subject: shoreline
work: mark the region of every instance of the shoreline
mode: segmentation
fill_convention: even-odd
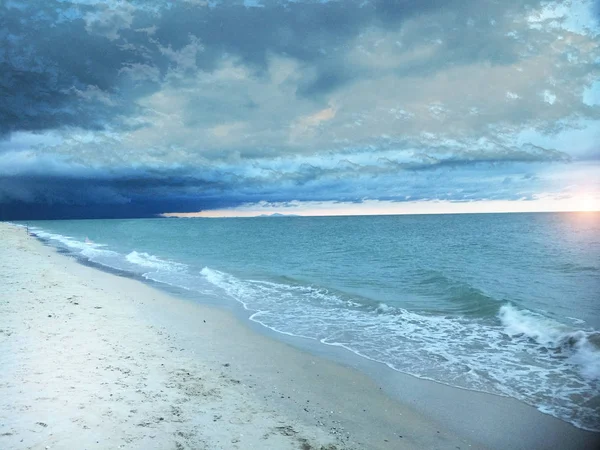
[[[99,405],[112,412],[94,420],[100,436],[116,427],[121,433],[123,448],[273,448],[589,448],[599,441],[600,434],[583,431],[513,399],[461,389],[405,375],[344,350],[323,345],[322,354],[299,339],[272,334],[257,323],[240,320],[239,314],[172,295],[135,279],[121,276],[80,263],[27,236],[23,229],[0,223],[3,281],[8,287],[0,297],[0,343],[3,372],[0,376],[0,392],[7,393],[0,402],[0,448],[65,448],[70,433],[78,446],[93,427],[79,423],[91,422],[89,409]],[[64,409],[63,427],[56,428],[49,419],[25,421],[41,410],[30,400],[37,400],[47,409]],[[74,409],[69,397],[79,384],[87,387],[82,411]],[[45,360],[44,370],[26,373],[21,388],[15,382],[32,361]],[[27,326],[34,329],[31,342],[43,340],[42,344],[24,347],[20,341]],[[96,351],[107,359],[119,358],[101,369],[89,358]],[[132,425],[132,409],[148,408],[146,420]],[[54,397],[42,396],[32,399],[28,389],[33,384],[35,389],[57,393]],[[51,444],[19,442],[23,439],[43,436],[54,440]],[[89,448],[112,448],[115,443],[90,441]],[[102,323],[103,337],[89,332],[88,325]],[[116,370],[119,390],[104,383],[103,377],[113,378]],[[59,343],[78,341],[79,345],[61,351]],[[62,319],[54,332],[44,330],[50,320],[55,328],[57,319]],[[149,403],[138,391],[157,394]],[[94,376],[85,377],[79,372],[87,367]],[[123,403],[138,406],[123,412]],[[19,404],[30,407],[15,411],[14,405]],[[68,364],[57,365],[48,355]],[[120,401],[110,399],[110,393],[119,395]],[[140,383],[154,387],[139,390]],[[181,366],[194,368],[181,373]],[[103,349],[103,339],[111,344]],[[14,297],[26,289],[28,294]]]

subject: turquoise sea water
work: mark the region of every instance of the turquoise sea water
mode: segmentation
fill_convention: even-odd
[[[186,290],[200,301],[241,303],[249,311],[250,319],[276,331],[313,339],[316,345],[341,346],[358,355],[380,362],[398,371],[460,387],[513,397],[588,430],[600,430],[600,213],[563,213],[559,214],[513,214],[350,217],[296,217],[233,219],[174,219],[55,221],[30,223],[38,237],[85,260]]]

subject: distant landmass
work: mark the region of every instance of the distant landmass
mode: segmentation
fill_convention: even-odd
[[[274,213],[272,214],[262,214],[255,217],[300,217],[299,215],[293,214],[288,214]]]

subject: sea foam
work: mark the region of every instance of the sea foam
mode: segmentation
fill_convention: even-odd
[[[69,250],[75,253],[83,256],[87,259],[104,265],[109,266],[104,259],[109,258],[113,258],[119,255],[118,253],[104,248],[105,244],[89,241],[82,241],[70,236],[52,233],[48,232],[36,227],[30,227],[30,230],[38,237],[44,240],[57,242]]]
[[[179,271],[184,270],[188,267],[183,264],[160,258],[154,255],[143,252],[137,252],[135,250],[126,255],[126,260],[131,263],[147,268],[165,271]]]
[[[587,379],[596,380],[600,379],[600,333],[592,330],[575,329],[529,310],[520,310],[509,304],[500,307],[499,316],[501,321],[505,328],[505,333],[514,338],[526,338],[536,343],[542,348],[550,349],[567,354],[570,362],[580,367],[581,374]]]

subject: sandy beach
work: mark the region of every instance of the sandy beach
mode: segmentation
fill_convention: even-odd
[[[5,449],[321,449],[366,449],[593,448],[599,434],[586,432],[511,399],[462,390],[399,374],[369,363],[344,363],[343,357],[324,358],[257,332],[228,311],[176,297],[135,280],[86,266],[27,235],[24,229],[0,223],[0,448]]]

